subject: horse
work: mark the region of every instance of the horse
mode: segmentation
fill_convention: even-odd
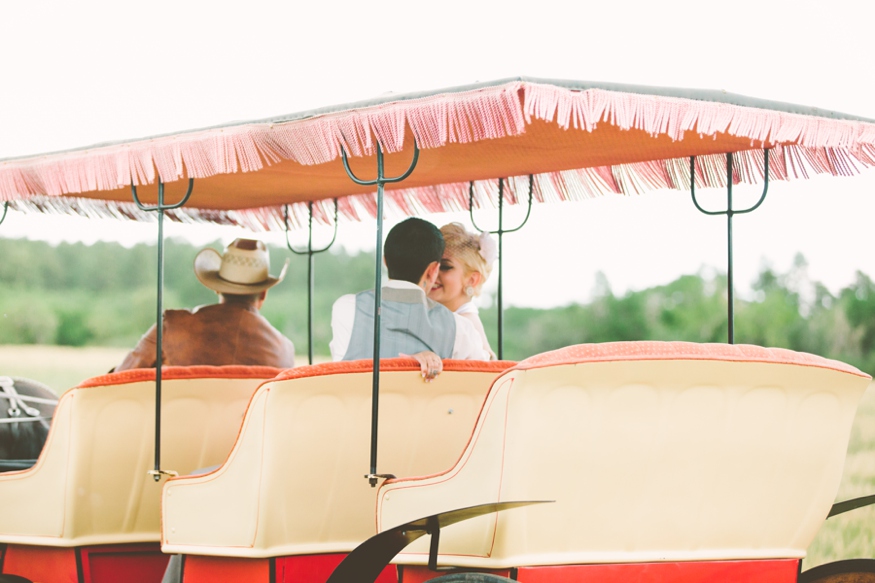
[[[48,386],[33,380],[18,377],[0,376],[0,472],[30,468],[39,456],[48,434],[51,420],[58,401],[57,395]]]

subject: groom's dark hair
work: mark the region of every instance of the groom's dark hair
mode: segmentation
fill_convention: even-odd
[[[420,218],[409,218],[396,225],[390,230],[385,243],[384,256],[390,279],[401,280],[418,284],[429,265],[433,262],[440,261],[443,254],[445,244],[441,231],[433,224]]]

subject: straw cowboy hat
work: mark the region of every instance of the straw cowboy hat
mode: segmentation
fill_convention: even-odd
[[[194,263],[194,271],[200,282],[209,289],[226,294],[246,295],[259,293],[277,284],[284,278],[288,264],[288,259],[278,277],[269,275],[269,256],[267,248],[261,241],[238,238],[229,245],[223,255],[211,248],[202,249],[196,257]]]

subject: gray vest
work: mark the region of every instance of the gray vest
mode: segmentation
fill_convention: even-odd
[[[442,358],[451,358],[455,340],[456,325],[453,313],[444,306],[425,297],[428,307],[423,302],[424,292],[412,289],[401,289],[382,287],[380,358],[398,357],[399,353],[412,354],[426,350],[434,352]],[[356,311],[348,349],[343,358],[347,361],[373,357],[374,343],[374,291],[365,291],[356,295]]]

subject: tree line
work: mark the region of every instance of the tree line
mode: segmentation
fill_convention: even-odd
[[[75,346],[132,346],[155,319],[157,258],[154,245],[142,244],[129,248],[113,243],[51,245],[38,241],[0,239],[0,344],[53,344]],[[515,360],[572,344],[628,340],[682,340],[700,342],[726,342],[726,277],[702,273],[684,275],[665,285],[615,295],[603,275],[598,277],[591,302],[548,309],[505,307],[505,358]],[[800,256],[785,274],[764,266],[751,289],[736,301],[735,342],[799,350],[841,360],[875,373],[875,283],[860,271],[852,283],[834,295],[821,283],[808,279],[806,261]],[[316,257],[316,291],[314,299],[314,353],[328,355],[331,305],[339,295],[373,287],[374,255],[328,252]],[[286,280],[271,291],[262,313],[295,343],[300,355],[307,354],[307,260],[292,256]],[[191,267],[199,247],[170,239],[165,250],[165,308],[191,307],[215,301],[215,295],[198,282]],[[494,305],[480,312],[493,347],[497,345],[497,313]],[[286,249],[271,249],[272,273],[278,272],[289,253]]]

